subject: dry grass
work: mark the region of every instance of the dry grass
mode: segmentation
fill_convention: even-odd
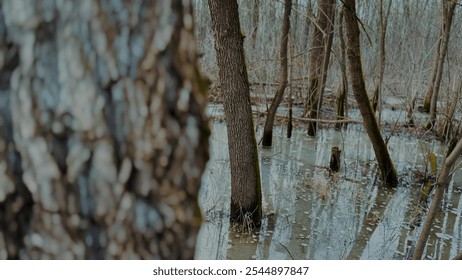
[[[242,223],[238,223],[234,222],[232,225],[232,227],[233,231],[246,235],[251,235],[254,229],[256,228],[255,225],[252,220],[252,213],[248,212],[244,214],[242,214],[243,218],[243,222]]]

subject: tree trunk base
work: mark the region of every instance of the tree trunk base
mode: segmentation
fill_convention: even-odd
[[[313,119],[313,121],[309,121],[308,124],[307,134],[310,136],[316,136],[317,128],[317,124],[318,114],[316,111],[312,111],[310,112],[309,113],[309,118],[312,119]]]
[[[340,161],[341,151],[337,146],[333,146],[335,147],[332,147],[331,151],[330,166],[329,164],[330,171],[334,172],[338,172],[340,169]]]
[[[230,219],[231,223],[235,223],[239,226],[238,230],[241,232],[251,232],[253,229],[260,228],[261,224],[261,217],[262,215],[260,207],[256,207],[252,210],[248,209],[244,209],[238,205],[231,205],[231,212]]]
[[[267,149],[272,147],[272,130],[270,131],[265,131],[263,132],[262,143],[262,147]]]
[[[293,126],[292,121],[292,119],[290,118],[288,123],[287,132],[287,138],[290,139],[292,135]]]

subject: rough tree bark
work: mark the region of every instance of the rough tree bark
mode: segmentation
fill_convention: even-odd
[[[447,52],[449,42],[450,32],[453,17],[455,8],[457,4],[457,1],[446,0],[442,0],[442,18],[441,35],[439,39],[438,46],[436,55],[437,57],[437,63],[435,63],[436,67],[433,71],[435,71],[434,78],[434,83],[430,84],[431,89],[429,89],[427,95],[426,100],[430,99],[430,115],[428,123],[426,125],[426,129],[432,129],[436,122],[437,103],[442,77],[444,66],[444,62]],[[430,98],[427,96],[431,96]],[[424,108],[425,110],[425,103]]]
[[[386,144],[383,139],[369,99],[366,90],[361,62],[360,39],[360,32],[357,20],[356,13],[355,0],[344,0],[344,12],[347,34],[347,54],[350,74],[354,95],[356,100],[367,132],[372,144],[381,173],[383,181],[389,186],[396,186],[398,182],[397,177],[397,173],[390,156]]]
[[[308,84],[308,94],[305,100],[304,113],[305,116],[312,119],[317,119],[320,110],[325,83],[327,75],[333,37],[335,12],[335,0],[318,0],[318,12],[316,24],[313,24],[313,28],[312,47],[310,55],[310,62]],[[317,125],[317,121],[310,121],[308,124],[308,135],[312,136],[316,135]]]
[[[442,168],[437,180],[435,192],[432,201],[432,203],[426,218],[425,223],[419,236],[414,253],[412,258],[415,260],[421,259],[426,245],[426,243],[432,227],[434,218],[437,213],[440,209],[445,189],[446,189],[450,181],[451,177],[451,171],[456,161],[462,153],[462,139],[460,139],[455,147],[452,152],[448,155],[444,161]]]
[[[219,71],[219,80],[223,95],[223,100],[227,129],[231,171],[231,220],[240,223],[247,223],[251,221],[254,225],[259,226],[262,212],[261,205],[261,186],[257,146],[254,129],[250,98],[249,83],[245,61],[243,44],[244,40],[240,30],[238,7],[237,0],[208,0],[212,21],[212,28],[215,41],[214,45],[217,55],[217,60]]]
[[[205,114],[206,88],[198,71],[196,48],[194,44],[192,10],[189,1],[85,1],[3,0],[0,9],[0,49],[0,57],[5,57],[5,45],[15,45],[19,52],[18,67],[14,70],[6,89],[0,95],[8,103],[0,108],[0,244],[0,256],[11,259],[193,259],[196,235],[201,221],[197,201],[200,178],[208,158],[208,140],[209,130]],[[7,62],[0,64],[2,75]]]
[[[277,91],[268,111],[268,114],[265,122],[262,139],[262,147],[268,148],[272,146],[272,141],[274,121],[276,114],[278,108],[283,98],[285,90],[287,86],[288,80],[288,46],[290,26],[290,17],[292,4],[292,0],[285,0],[284,11],[282,26],[281,31],[282,31],[280,45],[280,55],[279,59],[281,60],[280,69],[280,80],[279,85]]]

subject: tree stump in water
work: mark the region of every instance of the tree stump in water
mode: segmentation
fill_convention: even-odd
[[[333,146],[335,147],[332,147],[331,152],[330,165],[329,167],[332,172],[338,172],[340,168],[340,161],[341,151],[337,146]]]

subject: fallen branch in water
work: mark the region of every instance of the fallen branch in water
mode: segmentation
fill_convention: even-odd
[[[316,121],[322,123],[328,123],[332,124],[341,123],[361,123],[363,122],[359,120],[349,119],[338,120],[320,119],[307,118],[299,117],[292,117],[293,120],[306,121]],[[261,111],[253,110],[254,113],[265,114],[267,114],[267,112]],[[288,119],[288,116],[276,115],[276,117],[286,119]]]
[[[288,253],[292,260],[295,260],[293,256],[286,246],[280,242],[279,243]]]
[[[266,82],[254,82],[249,84],[251,85],[249,86],[270,86],[275,87],[279,86],[280,83]],[[307,87],[305,85],[293,84],[288,84],[288,86],[295,88],[297,88],[302,89]]]

